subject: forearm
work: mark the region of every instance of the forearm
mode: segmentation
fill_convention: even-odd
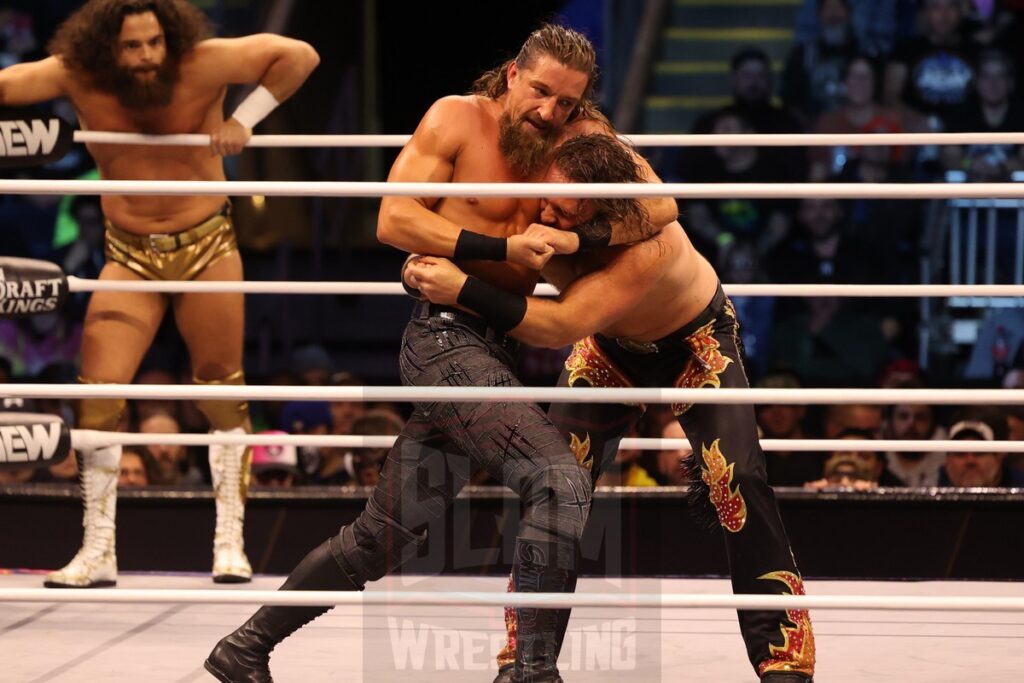
[[[451,258],[454,254],[461,227],[444,218],[426,207],[416,199],[404,197],[384,198],[378,217],[377,236],[379,241],[409,253],[432,255]]]
[[[638,200],[644,210],[643,214],[647,220],[637,217],[631,220],[625,220],[611,222],[611,236],[609,244],[614,245],[628,244],[650,238],[660,233],[665,226],[678,219],[678,210],[674,198],[645,198]]]
[[[509,332],[512,336],[522,342],[533,346],[557,349],[567,346],[578,340],[598,331],[583,316],[571,314],[563,302],[556,300],[528,297],[526,314],[521,323]]]

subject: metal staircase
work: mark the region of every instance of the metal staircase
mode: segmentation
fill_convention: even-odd
[[[672,0],[671,10],[660,37],[661,47],[657,52],[643,105],[640,127],[644,132],[688,132],[700,114],[727,104],[730,99],[729,63],[731,56],[744,47],[757,46],[764,50],[773,61],[773,71],[779,76],[793,40],[796,16],[801,0]]]

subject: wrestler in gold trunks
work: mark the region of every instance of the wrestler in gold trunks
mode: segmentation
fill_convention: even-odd
[[[117,264],[148,280],[193,280],[224,257],[237,255],[237,242],[230,213],[230,204],[226,203],[219,212],[192,228],[167,235],[138,235],[120,229],[106,220],[105,253],[108,262]]]
[[[213,40],[206,15],[185,0],[89,0],[57,29],[46,59],[0,70],[0,106],[22,106],[66,96],[75,108],[82,129],[153,134],[205,133],[211,136],[210,148],[119,145],[91,145],[89,149],[104,180],[225,180],[222,156],[240,152],[258,122],[298,89],[318,63],[319,57],[309,44],[270,34]],[[92,295],[86,317],[82,350],[81,381],[91,383],[130,383],[170,305],[190,355],[194,381],[207,384],[242,384],[243,296],[236,293],[163,295],[151,293],[99,292]],[[107,223],[107,261],[100,280],[182,279],[242,280],[243,272],[224,196],[103,196],[102,207]],[[66,567],[47,576],[46,586],[95,587],[117,582],[114,523],[120,446],[80,452],[85,531],[82,548]],[[213,572],[215,581],[248,581],[252,573],[241,542],[248,471],[247,448],[210,446],[217,512]],[[215,431],[250,430],[245,402],[198,401],[198,405]],[[123,400],[82,400],[76,417],[79,428],[110,430],[117,425],[125,404]],[[227,120],[223,108],[228,85],[258,85]]]

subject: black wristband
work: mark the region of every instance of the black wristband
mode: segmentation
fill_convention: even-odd
[[[493,327],[502,332],[507,332],[520,324],[525,316],[527,308],[527,297],[506,291],[472,276],[468,276],[457,298],[457,303],[473,311],[482,317]]]
[[[400,280],[406,293],[415,299],[422,300],[422,294],[420,290],[413,287],[406,282],[404,275],[407,267],[414,257],[408,257],[402,266],[400,273]]]
[[[457,260],[478,260],[505,261],[507,257],[507,239],[489,236],[463,229],[458,236],[454,251],[453,258]]]
[[[612,232],[611,224],[607,219],[601,218],[596,218],[578,225],[570,230],[578,236],[579,240],[579,252],[591,250],[608,246],[611,242]]]

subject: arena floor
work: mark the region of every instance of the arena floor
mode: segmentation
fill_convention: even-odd
[[[8,683],[131,681],[186,683],[215,680],[202,669],[202,661],[219,638],[239,625],[253,611],[249,606],[193,605],[6,603],[0,611],[0,679]],[[341,608],[313,622],[278,648],[272,660],[273,677],[280,683],[334,681],[490,682],[494,674],[493,653],[503,638],[502,615],[488,608]],[[821,610],[811,613],[816,629],[819,683],[860,683],[868,681],[948,683],[968,681],[1009,683],[1024,680],[1024,614]],[[645,681],[756,682],[745,655],[734,613],[724,610],[643,609],[577,609],[560,663],[565,681]],[[1024,596],[1024,583],[865,582],[807,581],[811,594]],[[716,579],[623,580],[589,579],[581,581],[579,591],[722,593],[730,591],[728,581]],[[376,584],[378,590],[503,591],[502,579],[475,577],[400,577]],[[207,577],[172,575],[121,575],[120,588],[214,588]],[[0,588],[37,588],[42,576],[16,573],[0,576]],[[249,586],[262,589],[276,589],[282,579],[262,576]]]

